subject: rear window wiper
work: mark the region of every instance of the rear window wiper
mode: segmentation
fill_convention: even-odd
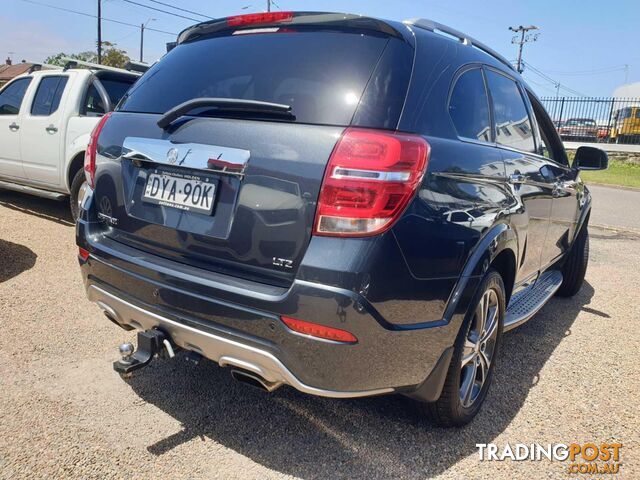
[[[169,110],[159,119],[157,123],[160,128],[165,129],[175,120],[193,110],[204,107],[210,107],[214,111],[219,111],[222,113],[228,113],[233,112],[255,114],[263,114],[267,116],[276,116],[280,115],[296,119],[290,105],[253,100],[226,98],[208,98],[204,97],[189,100],[178,105]]]

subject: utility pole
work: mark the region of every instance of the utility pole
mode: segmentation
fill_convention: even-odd
[[[624,66],[625,77],[625,81],[624,84],[627,84],[628,82],[629,70],[629,66],[630,65],[626,64]]]
[[[98,9],[97,16],[97,37],[98,35],[97,42],[97,63],[100,64],[102,63],[102,46],[101,23],[101,0],[97,0],[97,5]]]
[[[141,29],[140,34],[140,62],[143,62],[144,36],[144,32],[146,25],[147,24],[151,22],[157,20],[154,18],[149,18],[146,22],[141,24],[140,29]]]
[[[271,0],[267,0],[267,12],[270,12],[271,10]]]
[[[143,22],[140,27],[140,59],[139,57],[140,62],[143,62],[143,57],[144,33],[145,25]]]
[[[512,39],[511,43],[519,45],[519,49],[517,61],[517,70],[520,74],[523,72],[522,61],[522,57],[523,45],[529,42],[533,42],[537,40],[539,35],[538,33],[534,34],[527,34],[527,32],[534,30],[538,30],[538,27],[532,25],[526,27],[521,25],[517,27],[509,27],[509,30],[514,32],[517,34]],[[519,39],[517,33],[520,33]]]

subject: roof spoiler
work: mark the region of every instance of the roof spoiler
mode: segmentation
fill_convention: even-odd
[[[176,43],[179,44],[223,31],[260,28],[310,25],[311,26],[329,26],[375,31],[403,39],[403,35],[395,28],[387,22],[373,18],[359,15],[338,13],[316,12],[290,12],[278,11],[276,12],[241,15],[221,18],[201,23],[187,28],[180,33]],[[166,48],[169,52],[169,43]]]

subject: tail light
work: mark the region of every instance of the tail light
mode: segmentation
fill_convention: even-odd
[[[231,27],[239,27],[252,25],[267,24],[289,21],[293,19],[293,12],[289,11],[279,11],[277,12],[272,12],[248,14],[244,15],[231,16],[226,19],[227,25]]]
[[[88,184],[91,188],[94,188],[94,184],[96,164],[96,160],[98,140],[100,134],[106,122],[111,115],[112,111],[103,116],[95,127],[90,135],[89,142],[85,153],[84,164],[85,177]]]
[[[90,254],[91,253],[87,250],[81,247],[79,247],[79,251],[78,253],[80,258],[84,261],[85,261],[89,258]]]
[[[314,235],[337,236],[368,236],[386,231],[400,215],[413,197],[424,175],[429,157],[430,147],[423,137],[416,135],[366,129],[348,128],[343,134],[330,157],[319,196],[314,231]]]
[[[323,339],[346,343],[357,343],[357,338],[351,333],[347,331],[310,322],[300,320],[289,317],[283,316],[281,318],[284,323],[292,330],[299,333]]]

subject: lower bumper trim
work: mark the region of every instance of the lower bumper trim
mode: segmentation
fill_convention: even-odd
[[[87,292],[89,300],[96,302],[100,308],[114,318],[117,323],[125,327],[132,327],[139,330],[159,328],[171,336],[173,342],[184,349],[194,351],[216,362],[222,367],[227,366],[240,368],[255,373],[269,382],[287,384],[302,392],[318,396],[337,398],[349,398],[371,396],[392,393],[395,389],[389,388],[361,391],[337,391],[318,388],[303,383],[274,355],[267,351],[177,322],[134,305],[114,295],[95,285],[88,285]]]

